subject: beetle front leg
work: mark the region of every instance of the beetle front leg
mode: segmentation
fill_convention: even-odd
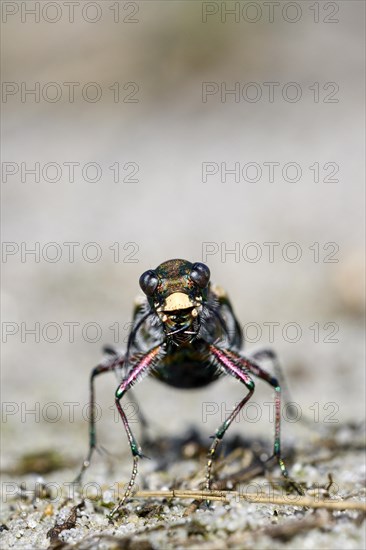
[[[254,361],[233,352],[228,351],[229,356],[243,367],[259,378],[270,384],[275,389],[275,432],[273,456],[277,459],[282,473],[284,477],[288,477],[288,472],[281,455],[281,441],[280,437],[281,419],[281,387],[277,378],[273,376],[262,368]],[[269,356],[268,352],[261,351],[263,352],[257,351],[257,357]]]
[[[137,408],[137,417],[141,424],[141,439],[144,444],[144,441],[149,442],[147,434],[148,427],[148,423],[133,394],[130,389],[130,396],[131,402],[135,404]],[[112,346],[108,345],[103,348],[104,352],[116,357],[119,355],[118,351]],[[123,365],[128,363],[128,359],[125,354],[123,360],[118,366],[122,367]]]
[[[89,401],[90,407],[89,434],[89,450],[87,456],[83,462],[81,469],[77,477],[75,478],[74,483],[79,484],[81,483],[84,472],[90,465],[91,459],[96,447],[96,437],[95,414],[95,394],[94,381],[96,376],[116,369],[117,367],[122,365],[125,358],[120,356],[111,358],[107,363],[101,363],[92,370],[90,377],[90,397]]]
[[[290,392],[288,387],[287,382],[282,369],[277,355],[272,349],[268,348],[262,348],[250,353],[249,356],[255,360],[268,359],[272,362],[274,369],[274,373],[278,381],[281,388],[281,393],[283,401],[285,405],[289,405],[292,401]],[[299,421],[307,426],[313,428],[313,423],[311,419],[306,417],[302,415]],[[293,419],[297,418],[296,417],[297,411],[291,406],[288,406],[287,414]]]
[[[120,401],[124,395],[140,377],[148,372],[156,361],[162,349],[162,345],[158,345],[143,356],[136,364],[128,375],[117,388],[115,396],[115,403],[118,411],[122,419],[129,443],[133,459],[133,467],[131,477],[123,497],[117,503],[108,517],[111,521],[129,497],[131,493],[136,480],[138,465],[138,459],[144,457],[129,425],[127,417],[121,405]]]
[[[252,353],[251,358],[259,360],[262,359],[269,359],[274,363],[276,377],[273,377],[262,368],[255,363],[251,364],[246,367],[254,373],[258,377],[269,383],[275,390],[275,433],[274,450],[273,455],[278,461],[282,472],[285,477],[288,477],[288,472],[281,455],[280,427],[281,413],[281,398],[283,394],[283,387],[284,383],[282,370],[280,367],[276,353],[272,350],[268,348],[263,348]],[[277,377],[277,376],[281,378],[281,382]]]
[[[277,378],[273,376],[262,368],[256,362],[252,360],[230,351],[227,351],[228,355],[238,364],[251,373],[270,384],[275,389],[275,429],[274,448],[272,457],[276,458],[281,470],[283,476],[287,479],[289,479],[294,488],[300,495],[304,494],[303,490],[295,481],[290,479],[288,472],[281,454],[281,439],[280,435],[281,423],[281,386]],[[274,352],[267,350],[259,351],[255,353],[257,357],[271,357],[272,359],[276,359]]]
[[[212,355],[220,365],[221,368],[228,374],[240,380],[248,388],[249,392],[235,408],[233,411],[216,432],[214,439],[208,454],[208,458],[206,474],[206,488],[209,492],[211,488],[211,477],[213,460],[216,450],[226,431],[239,412],[254,393],[255,385],[253,381],[246,370],[238,365],[237,362],[232,359],[227,351],[217,348],[216,346],[210,345],[210,350]]]

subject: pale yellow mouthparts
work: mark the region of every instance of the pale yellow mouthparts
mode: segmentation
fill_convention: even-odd
[[[165,301],[163,308],[162,308],[165,312],[177,310],[190,308],[196,305],[189,297],[188,295],[180,292],[175,292],[168,296]]]

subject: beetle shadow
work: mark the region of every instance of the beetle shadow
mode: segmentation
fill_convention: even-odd
[[[146,439],[143,443],[143,448],[147,455],[156,462],[155,471],[166,471],[171,464],[189,459],[204,462],[207,458],[208,453],[212,440],[208,437],[206,433],[199,431],[196,427],[191,427],[182,436],[159,436],[152,439]],[[239,457],[248,456],[248,467],[264,470],[267,460],[271,457],[272,453],[271,442],[264,439],[247,437],[245,438],[238,434],[228,435],[223,438],[217,455],[223,460],[230,455],[235,454]],[[295,454],[294,447],[286,448],[286,459],[291,463]]]

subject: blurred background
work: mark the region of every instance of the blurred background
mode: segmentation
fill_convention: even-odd
[[[3,2],[3,141],[2,222],[3,250],[2,329],[3,465],[25,452],[54,448],[80,460],[88,446],[84,405],[88,403],[88,379],[91,368],[100,361],[102,344],[125,346],[140,273],[174,257],[208,263],[213,280],[226,288],[247,338],[246,350],[268,345],[278,351],[293,398],[303,414],[322,423],[358,421],[364,414],[364,173],[363,162],[364,140],[363,3],[355,1],[326,3],[296,2],[292,8],[281,2],[272,15],[262,3],[231,3],[241,9],[230,16],[221,2],[79,2],[72,15],[65,3],[42,3],[37,15],[26,12],[37,3]],[[182,433],[191,425],[210,434],[244,393],[238,382],[226,378],[200,391],[177,391],[146,378],[134,392],[157,433]],[[112,411],[116,379],[108,374],[97,381],[97,400],[103,412],[98,427],[100,441],[117,456],[128,455],[127,440]],[[231,428],[243,434],[260,434],[273,441],[265,402],[271,401],[271,390],[259,382],[254,400],[262,408],[258,422],[243,422]],[[298,425],[286,423],[283,438],[296,440]],[[204,415],[204,404],[213,403],[213,415]]]

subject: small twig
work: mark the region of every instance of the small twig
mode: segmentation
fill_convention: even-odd
[[[137,491],[132,498],[163,498],[167,499],[172,498],[187,499],[220,501],[229,503],[232,499],[241,500],[253,503],[258,503],[280,505],[286,505],[302,507],[317,508],[324,508],[332,510],[358,510],[366,512],[366,502],[335,501],[317,500],[304,496],[295,495],[287,496],[271,496],[252,494],[254,495],[243,495],[236,491],[209,491],[179,490],[149,491]]]

